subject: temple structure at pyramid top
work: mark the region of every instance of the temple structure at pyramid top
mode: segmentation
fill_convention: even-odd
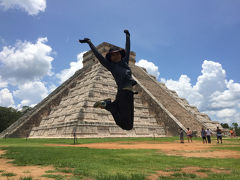
[[[140,93],[135,95],[134,104],[134,128],[129,131],[123,130],[116,125],[110,113],[106,110],[93,108],[93,104],[98,100],[108,98],[115,99],[117,88],[114,80],[110,72],[105,69],[97,60],[92,51],[87,51],[83,57],[83,68],[79,70],[70,78],[61,85],[30,111],[1,133],[0,137],[19,137],[42,138],[66,138],[73,137],[73,133],[79,137],[150,137],[171,136],[178,135],[180,127],[185,131],[188,127],[199,135],[202,127],[215,130],[220,124],[211,120],[206,114],[200,113],[196,107],[189,105],[185,99],[178,97],[176,92],[168,89],[164,84],[159,82],[152,76],[147,73],[145,69],[135,65],[135,53],[131,51],[129,65],[132,70],[133,78],[139,83],[133,88]],[[104,56],[113,45],[105,42],[97,46],[98,51]]]

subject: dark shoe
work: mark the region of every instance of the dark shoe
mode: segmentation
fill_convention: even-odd
[[[105,109],[107,105],[107,104],[111,103],[111,99],[109,97],[108,99],[100,100],[102,101],[97,101],[93,106],[94,108],[98,108]]]

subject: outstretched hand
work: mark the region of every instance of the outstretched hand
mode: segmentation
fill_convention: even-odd
[[[130,36],[130,34],[128,30],[127,29],[125,30],[124,31],[125,34]]]
[[[86,43],[90,42],[90,39],[88,38],[84,38],[83,40],[79,40],[80,43]]]

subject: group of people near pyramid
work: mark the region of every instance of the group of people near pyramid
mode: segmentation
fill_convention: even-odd
[[[204,144],[211,144],[211,137],[213,133],[212,132],[209,128],[206,129],[206,131],[203,127],[201,131],[201,135],[203,143]],[[216,133],[217,139],[217,143],[221,143],[222,145],[222,130],[218,127],[217,126]],[[188,127],[186,133],[188,141],[188,142],[192,142],[193,132]],[[180,143],[184,143],[184,134],[185,134],[182,128],[181,128],[179,133],[180,139]]]

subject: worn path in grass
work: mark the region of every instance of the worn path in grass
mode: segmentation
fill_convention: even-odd
[[[174,169],[170,169],[163,171],[155,171],[157,172],[147,177],[148,180],[157,180],[161,179],[165,177],[174,178],[180,178],[178,179],[184,178],[184,177],[188,179],[189,178],[191,179],[197,177],[203,178],[207,178],[209,173],[222,174],[220,173],[229,174],[232,172],[229,170],[219,169],[213,168],[209,168],[191,167],[186,167],[182,168]]]
[[[26,177],[32,177],[33,180],[52,180],[52,178],[42,177],[40,176],[48,174],[45,172],[50,172],[52,171],[54,173],[50,173],[56,175],[66,176],[66,180],[71,174],[67,173],[56,172],[55,168],[51,166],[15,166],[15,165],[11,163],[11,160],[2,158],[0,158],[0,179],[3,180],[14,180]],[[1,150],[0,151],[0,155],[6,154],[5,153],[5,151]],[[7,175],[8,173],[12,173],[15,175],[11,176]],[[6,175],[4,175],[5,173]]]
[[[173,155],[189,157],[204,157],[209,158],[207,157],[214,158],[240,158],[240,151],[212,149],[212,147],[216,147],[216,143],[210,144],[203,144],[202,142],[198,141],[193,141],[195,142],[181,144],[177,142],[160,142],[162,143],[156,142],[157,143],[151,142],[114,142],[85,144],[70,145],[64,144],[45,144],[48,146],[54,146],[75,147],[85,147],[99,149],[156,149],[161,151],[168,155]],[[226,145],[222,144],[218,144],[219,147],[223,147]]]

